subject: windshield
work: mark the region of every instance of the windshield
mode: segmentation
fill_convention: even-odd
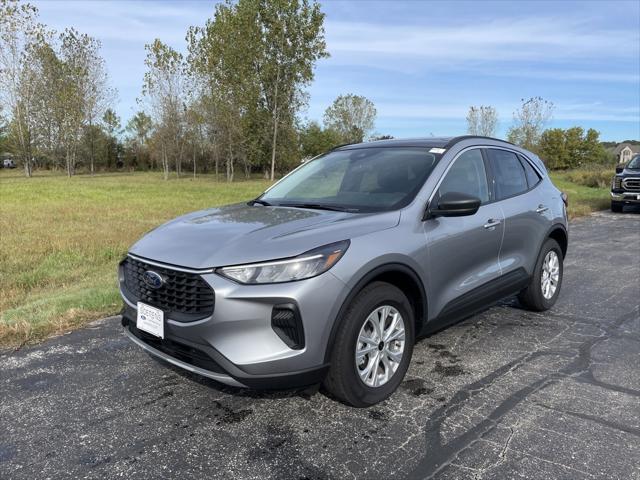
[[[627,168],[632,169],[640,169],[640,155],[636,156],[630,160],[627,166]]]
[[[263,194],[259,200],[273,205],[306,206],[310,208],[322,208],[352,211],[380,211],[401,208],[411,202],[436,164],[438,157],[425,148],[411,147],[372,147],[347,150],[334,151],[307,163],[295,170]]]

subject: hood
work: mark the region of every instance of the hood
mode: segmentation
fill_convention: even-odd
[[[179,266],[197,269],[264,261],[294,256],[314,248],[330,243],[347,239],[396,226],[400,217],[400,211],[364,214],[283,207],[250,206],[244,203],[195,212],[176,218],[148,233],[129,249],[131,253],[145,258]]]

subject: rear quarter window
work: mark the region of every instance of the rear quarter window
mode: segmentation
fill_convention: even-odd
[[[538,173],[530,163],[523,157],[519,155],[519,158],[521,162],[525,172],[525,174],[529,188],[531,188],[539,183],[541,179],[540,175]]]
[[[524,168],[516,154],[510,151],[494,149],[487,149],[487,153],[491,166],[495,182],[496,199],[500,200],[514,196],[523,193],[529,189]]]

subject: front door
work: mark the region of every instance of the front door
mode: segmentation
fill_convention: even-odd
[[[455,160],[443,179],[435,195],[434,199],[447,192],[459,192],[475,196],[481,199],[482,203],[477,213],[471,216],[453,217],[437,217],[424,222],[425,233],[428,244],[427,264],[424,269],[427,273],[430,296],[429,301],[430,319],[438,316],[444,311],[455,310],[456,303],[462,296],[500,276],[499,255],[504,228],[504,219],[500,207],[495,203],[491,203],[491,191],[488,185],[486,169],[481,149],[474,148],[462,152]]]

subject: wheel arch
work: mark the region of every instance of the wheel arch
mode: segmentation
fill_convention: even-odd
[[[401,263],[387,263],[374,268],[362,276],[356,283],[342,303],[333,323],[329,336],[325,353],[325,363],[330,360],[334,342],[342,317],[350,304],[358,293],[365,287],[375,281],[382,281],[393,285],[401,289],[407,296],[413,308],[415,319],[415,331],[417,337],[427,319],[428,307],[426,292],[423,283],[418,275],[411,267]]]
[[[568,247],[568,235],[565,227],[561,224],[557,224],[552,226],[547,235],[546,238],[551,238],[557,241],[561,248],[563,259],[565,258],[567,253]]]

